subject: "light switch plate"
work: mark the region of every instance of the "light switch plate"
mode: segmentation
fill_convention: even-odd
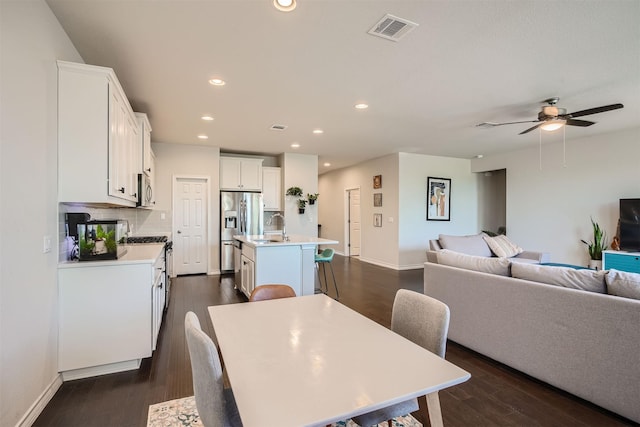
[[[43,239],[43,253],[47,253],[51,252],[51,236],[46,235]]]

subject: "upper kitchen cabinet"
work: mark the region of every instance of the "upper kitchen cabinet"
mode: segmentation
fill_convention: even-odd
[[[282,190],[281,179],[281,168],[277,167],[262,167],[263,177],[263,192],[264,211],[281,211]]]
[[[142,159],[142,173],[151,177],[152,171],[151,134],[151,127],[150,123],[146,114],[142,113],[135,113],[136,118],[138,122],[139,127],[142,140],[141,161]]]
[[[97,204],[135,207],[137,199],[137,176],[141,172],[142,139],[138,122],[115,74],[110,68],[58,61],[58,187],[59,203],[93,203]]]
[[[230,191],[262,191],[262,167],[263,159],[227,157],[220,157],[220,189]]]

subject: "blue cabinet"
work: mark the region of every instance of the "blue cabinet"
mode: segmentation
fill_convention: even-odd
[[[603,251],[603,270],[614,269],[629,272],[640,273],[640,253],[635,252],[607,251]]]

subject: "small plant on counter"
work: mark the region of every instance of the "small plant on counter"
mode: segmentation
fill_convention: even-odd
[[[298,205],[299,213],[302,214],[305,212],[305,208],[307,203],[307,200],[305,199],[298,199],[297,203]]]
[[[287,189],[286,194],[288,196],[290,196],[299,197],[303,195],[303,192],[301,188],[299,187],[291,187]]]
[[[307,198],[310,205],[314,205],[318,197],[319,193],[314,193],[316,194],[307,194]]]

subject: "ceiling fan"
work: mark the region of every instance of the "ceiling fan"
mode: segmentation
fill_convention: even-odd
[[[557,107],[558,97],[554,97],[542,101],[548,105],[543,105],[541,110],[538,114],[538,119],[534,120],[510,122],[503,123],[485,122],[481,123],[475,126],[482,127],[493,127],[512,124],[529,123],[537,123],[536,125],[525,130],[519,133],[519,135],[525,134],[540,127],[541,129],[549,131],[555,130],[565,125],[585,127],[595,124],[595,122],[584,120],[579,120],[575,118],[623,108],[623,104],[618,103],[574,112],[566,114],[566,109]]]

